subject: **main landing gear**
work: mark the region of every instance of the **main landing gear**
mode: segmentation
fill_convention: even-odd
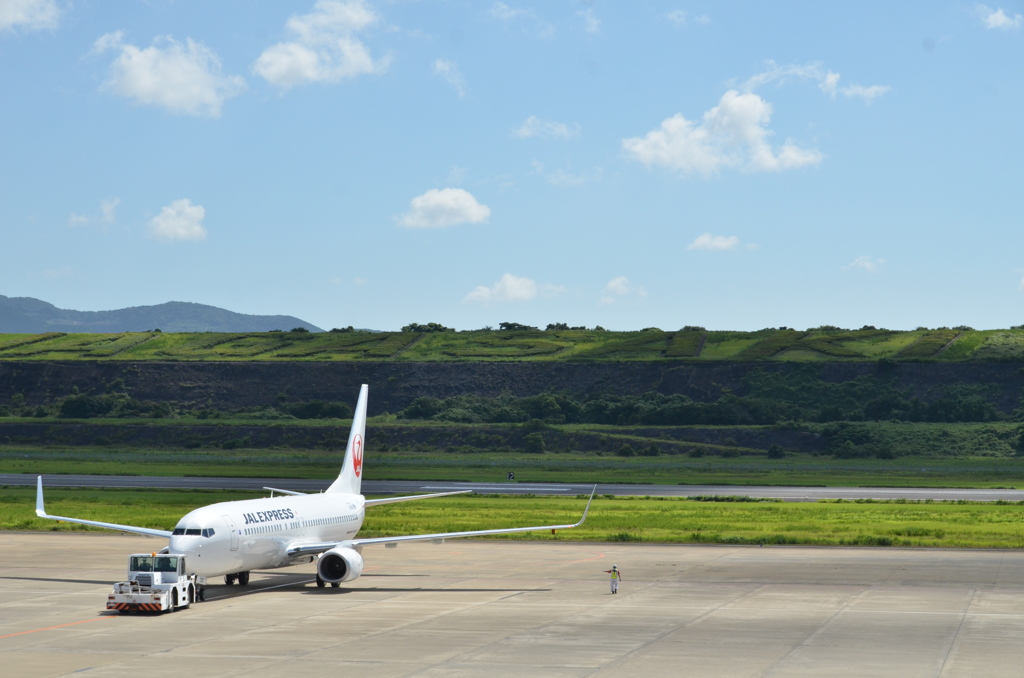
[[[240,586],[245,586],[249,584],[250,574],[247,570],[243,572],[224,575],[224,580],[226,585],[233,585],[237,579],[237,581]]]
[[[321,588],[325,587],[326,583],[321,577],[318,572],[316,575],[316,583],[317,587]],[[334,588],[340,588],[340,582],[334,582],[329,585]]]

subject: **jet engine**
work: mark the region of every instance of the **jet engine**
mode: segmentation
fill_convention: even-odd
[[[323,581],[331,584],[352,581],[360,576],[364,568],[364,562],[362,557],[355,549],[341,547],[337,547],[322,554],[319,559],[317,566],[318,574]]]

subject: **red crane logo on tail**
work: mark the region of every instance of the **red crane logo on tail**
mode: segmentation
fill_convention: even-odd
[[[363,458],[363,443],[360,435],[356,434],[354,438],[352,447],[353,463],[353,469],[356,476],[360,478]]]

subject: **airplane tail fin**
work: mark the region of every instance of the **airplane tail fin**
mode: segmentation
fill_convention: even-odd
[[[363,458],[368,392],[368,386],[364,383],[360,389],[359,395],[355,410],[345,455],[341,471],[338,477],[325,492],[331,493],[343,493],[360,494],[363,468]]]

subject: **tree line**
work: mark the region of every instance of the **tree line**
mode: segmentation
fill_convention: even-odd
[[[846,382],[828,382],[804,373],[786,374],[756,370],[746,377],[746,392],[742,395],[726,392],[714,400],[700,401],[681,394],[644,393],[638,395],[554,392],[522,397],[506,394],[495,397],[465,395],[446,398],[420,397],[400,412],[399,418],[470,423],[520,423],[536,419],[550,424],[655,425],[774,425],[787,422],[820,422],[899,421],[956,423],[1007,420],[1024,420],[1024,410],[1005,415],[996,405],[995,398],[1001,393],[996,385],[951,384],[927,400],[914,396],[909,389],[897,389],[894,379],[872,376],[862,376]]]

